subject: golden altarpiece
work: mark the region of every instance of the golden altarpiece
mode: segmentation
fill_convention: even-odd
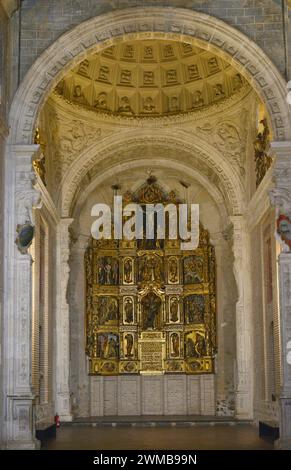
[[[197,374],[214,372],[214,357],[216,349],[216,272],[214,248],[210,245],[208,232],[200,224],[200,239],[198,248],[194,251],[184,251],[180,249],[180,240],[116,240],[96,240],[91,238],[85,254],[86,292],[86,352],[89,357],[89,374],[96,375],[178,373]],[[136,202],[141,205],[149,203],[176,204],[180,202],[172,191],[168,195],[156,182],[155,178],[150,179],[135,193],[127,193],[123,195],[123,203]]]

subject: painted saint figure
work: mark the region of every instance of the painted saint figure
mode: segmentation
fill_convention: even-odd
[[[178,333],[174,333],[171,335],[172,349],[172,356],[177,357],[179,356],[179,337]]]
[[[126,357],[130,357],[133,356],[132,350],[133,348],[133,338],[132,334],[129,334],[129,333],[125,335],[126,345]]]
[[[133,323],[133,304],[132,299],[128,298],[127,297],[124,308],[125,316],[125,322],[128,323]]]
[[[177,322],[178,320],[178,309],[179,305],[177,297],[175,297],[171,299],[170,304],[170,321],[173,322]]]
[[[128,284],[132,283],[132,260],[129,258],[127,258],[124,262],[124,282]]]
[[[144,328],[145,330],[150,329],[155,329],[157,326],[157,318],[160,312],[161,300],[160,298],[153,293],[149,293],[142,301],[143,310]]]

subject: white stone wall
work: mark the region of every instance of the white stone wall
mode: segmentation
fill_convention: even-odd
[[[68,295],[70,314],[70,390],[73,416],[84,417],[97,415],[156,414],[204,414],[230,416],[234,415],[235,378],[234,374],[235,354],[235,307],[237,296],[235,281],[233,273],[233,257],[231,249],[230,236],[225,228],[222,215],[213,199],[199,183],[192,181],[189,191],[189,200],[200,204],[200,218],[205,227],[210,231],[211,241],[215,247],[217,262],[217,318],[218,350],[215,375],[203,376],[169,375],[148,377],[130,376],[108,377],[88,377],[87,360],[85,352],[85,336],[84,332],[85,322],[84,304],[85,292],[84,265],[84,253],[92,225],[91,208],[97,202],[111,202],[112,196],[111,187],[116,177],[114,173],[90,194],[82,206],[76,206],[74,222],[72,224],[73,239],[70,256],[70,275]],[[146,163],[144,168],[128,171],[117,176],[124,192],[128,189],[135,189],[146,179]],[[165,177],[165,170],[157,168],[153,171],[160,184],[167,190],[174,189],[179,192],[179,173],[169,169]]]
[[[90,377],[90,416],[128,416],[151,415],[197,415],[214,416],[215,410],[214,375],[187,376],[184,374],[179,375],[167,374],[168,375],[152,376],[129,375],[110,377],[102,376]]]

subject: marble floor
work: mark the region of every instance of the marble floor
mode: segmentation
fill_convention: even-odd
[[[218,424],[212,425],[202,424],[186,427],[173,426],[159,427],[117,426],[118,427],[86,425],[63,426],[57,430],[57,438],[48,440],[43,443],[43,449],[54,450],[68,450],[72,449],[79,450],[147,450],[205,450],[209,449],[218,450],[263,450],[273,449],[273,444],[258,437],[258,429],[249,424]]]

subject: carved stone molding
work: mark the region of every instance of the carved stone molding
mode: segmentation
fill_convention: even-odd
[[[281,253],[279,256],[279,281],[280,303],[280,321],[281,343],[282,378],[282,382],[279,400],[280,410],[280,438],[277,447],[281,449],[291,449],[291,362],[290,358],[291,340],[291,257],[290,253]]]
[[[238,291],[238,297],[236,305],[236,362],[237,366],[236,395],[236,416],[240,418],[251,418],[253,413],[252,393],[253,387],[252,368],[253,370],[252,359],[251,320],[251,288],[249,276],[249,268],[250,250],[246,221],[243,216],[233,216],[229,218],[233,225],[232,244],[234,259],[233,267]]]
[[[122,39],[129,39],[134,40],[144,38],[174,39],[191,43],[199,47],[206,48],[232,64],[253,86],[267,107],[272,126],[272,130],[276,139],[281,140],[291,135],[290,116],[285,98],[286,92],[286,85],[279,72],[258,46],[237,30],[223,22],[211,16],[185,9],[161,7],[137,7],[114,12],[99,16],[79,25],[61,37],[41,55],[30,69],[18,90],[13,101],[10,117],[10,123],[12,131],[11,141],[29,143],[33,142],[33,137],[35,122],[42,104],[54,87],[70,69],[85,59],[88,53],[101,51]]]
[[[6,168],[7,185],[6,190],[6,206],[5,249],[7,261],[5,265],[6,282],[4,290],[3,337],[3,384],[6,414],[3,425],[3,439],[5,448],[19,448],[30,449],[38,447],[38,443],[35,439],[35,434],[33,414],[33,406],[34,396],[31,386],[31,326],[32,304],[32,261],[29,253],[20,254],[14,242],[17,225],[27,222],[33,224],[32,208],[39,203],[40,193],[33,188],[34,181],[32,169],[32,161],[38,150],[38,145],[16,145],[8,146],[9,158]],[[9,165],[9,162],[13,163],[13,171]]]
[[[177,131],[174,137],[170,131],[167,131],[162,136],[158,130],[152,132],[150,137],[146,130],[141,131],[133,136],[131,132],[118,134],[102,141],[99,146],[97,152],[95,144],[77,158],[73,163],[64,177],[61,186],[62,190],[59,197],[62,206],[61,210],[63,215],[69,216],[76,195],[76,191],[82,186],[82,190],[86,190],[81,183],[88,173],[91,181],[95,176],[91,169],[97,165],[98,174],[105,170],[104,165],[112,168],[115,163],[122,166],[120,149],[124,145],[127,150],[136,148],[135,153],[140,153],[140,148],[143,146],[147,147],[150,141],[157,148],[171,149],[175,148],[181,153],[181,162],[183,154],[187,155],[189,170],[193,169],[198,169],[201,174],[207,175],[207,179],[211,178],[212,185],[216,186],[223,195],[230,212],[234,213],[238,213],[242,211],[245,204],[244,199],[244,189],[241,181],[236,172],[232,170],[229,164],[225,162],[222,155],[202,140],[197,137],[192,136],[182,131]],[[133,165],[137,156],[132,156],[131,159]]]
[[[67,293],[70,269],[69,267],[70,245],[70,234],[69,229],[74,219],[67,218],[61,219],[57,228],[57,262],[58,270],[57,274],[58,282],[57,292],[56,331],[56,410],[62,421],[72,421],[70,398],[69,380],[70,368],[70,353],[69,349],[70,345],[69,328],[69,307],[67,297]]]
[[[158,125],[162,127],[171,125],[175,126],[195,122],[201,122],[201,119],[211,118],[219,113],[224,114],[246,102],[254,94],[253,90],[248,87],[242,87],[236,94],[224,100],[211,104],[211,106],[184,113],[180,113],[172,115],[157,117],[154,116],[143,119],[136,116],[130,117],[118,115],[113,115],[100,112],[98,114],[94,111],[83,107],[77,103],[72,103],[57,94],[54,90],[45,104],[51,104],[63,112],[67,116],[69,115],[76,119],[84,118],[90,121],[94,121],[110,125],[126,127],[133,127],[154,128]]]

